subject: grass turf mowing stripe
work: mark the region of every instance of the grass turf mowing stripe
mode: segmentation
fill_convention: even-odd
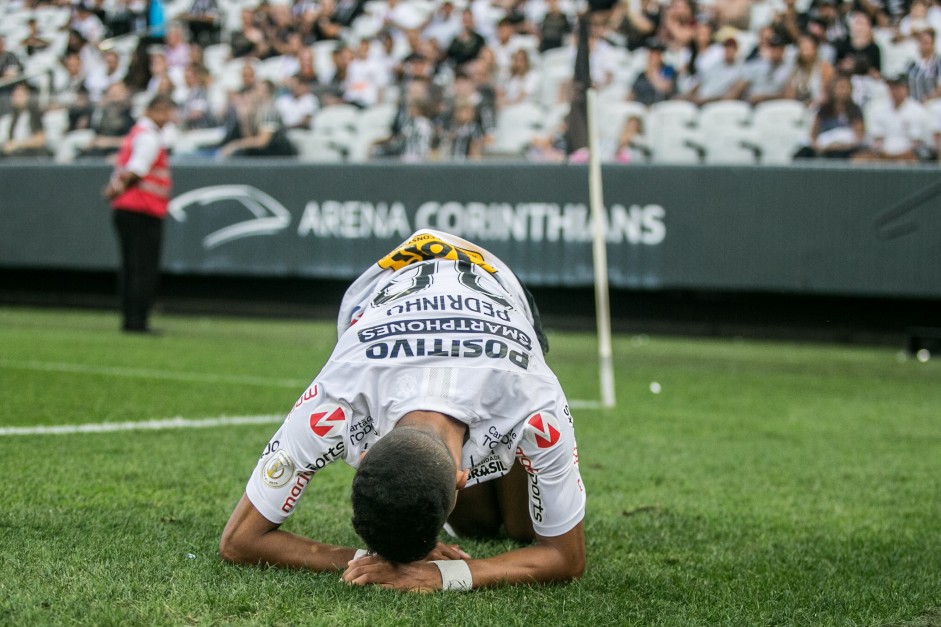
[[[284,416],[270,415],[261,415],[257,416],[223,417],[200,419],[189,419],[178,417],[160,420],[153,420],[109,423],[91,423],[75,425],[61,425],[26,427],[0,427],[0,436],[47,435],[86,433],[97,433],[142,430],[155,430],[193,428],[204,428],[220,426],[277,423],[284,420]]]
[[[286,379],[274,379],[259,377],[191,372],[171,372],[148,369],[99,366],[77,363],[30,361],[20,361],[0,359],[0,368],[53,372],[66,372],[71,373],[165,380],[170,380],[193,383],[219,383],[253,385],[274,387],[299,388],[309,385],[310,381]],[[602,403],[596,400],[583,400],[573,399],[568,404],[574,409],[599,409]],[[4,430],[0,428],[0,435],[4,435]]]
[[[98,366],[78,363],[32,361],[19,361],[0,359],[0,368],[99,375],[205,383],[220,383],[297,388],[308,385],[311,381],[295,379],[278,379],[240,375],[228,375],[194,372],[172,372],[150,369]]]

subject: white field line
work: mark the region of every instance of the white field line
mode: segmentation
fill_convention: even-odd
[[[137,368],[100,366],[77,363],[34,361],[20,361],[0,359],[0,368],[40,371],[112,376],[132,378],[166,380],[189,382],[234,384],[279,387],[297,389],[310,384],[309,380],[271,378],[242,375],[228,375],[194,372],[179,372]]]
[[[86,433],[102,433],[141,430],[157,430],[191,428],[204,428],[220,426],[260,424],[271,424],[280,422],[284,420],[284,416],[270,415],[261,415],[257,416],[224,417],[201,419],[188,419],[180,417],[166,419],[128,422],[102,423],[96,423],[73,425],[60,425],[21,427],[0,427],[0,437],[7,436],[38,435],[52,435]]]
[[[276,415],[258,415],[196,419],[178,417],[166,419],[104,423],[90,423],[75,425],[50,425],[23,427],[0,427],[0,437],[13,436],[80,434],[91,433],[106,433],[141,430],[160,430],[194,428],[208,428],[220,426],[266,424],[275,424],[284,420],[284,416]],[[601,407],[600,401],[570,401],[572,408]]]

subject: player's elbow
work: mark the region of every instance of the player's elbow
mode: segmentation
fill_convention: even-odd
[[[585,554],[580,555],[567,561],[565,572],[563,573],[562,580],[567,582],[576,580],[583,576],[585,569]]]
[[[220,540],[219,551],[220,557],[223,561],[242,564],[251,562],[251,554],[248,545],[235,533],[226,528]]]

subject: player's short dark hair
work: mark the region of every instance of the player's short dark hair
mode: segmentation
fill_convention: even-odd
[[[456,489],[456,466],[443,440],[433,432],[413,427],[398,427],[391,431],[370,448],[360,464],[352,483],[353,528],[369,549],[391,562],[406,563],[422,559],[435,547],[438,535],[446,521]]]

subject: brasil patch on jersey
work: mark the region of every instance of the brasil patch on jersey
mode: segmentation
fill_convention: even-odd
[[[467,261],[481,267],[492,275],[498,271],[485,261],[482,255],[475,251],[455,246],[443,241],[435,235],[424,233],[414,236],[384,257],[377,264],[384,269],[399,270],[411,264],[436,259],[445,259],[457,261]]]

